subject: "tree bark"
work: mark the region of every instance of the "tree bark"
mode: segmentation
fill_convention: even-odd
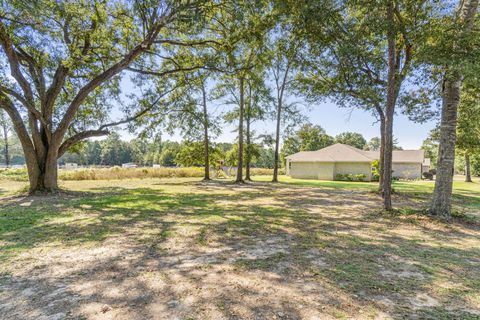
[[[460,96],[462,77],[459,71],[454,68],[447,68],[442,89],[442,113],[440,129],[440,140],[438,154],[436,179],[434,191],[429,213],[447,219],[451,219],[451,198],[453,187],[453,179],[455,152],[457,117],[457,112]],[[460,8],[460,19],[459,23],[464,26],[463,34],[470,32],[473,26],[474,19],[478,6],[479,0],[465,0]],[[453,47],[457,46],[454,43]]]
[[[53,193],[58,190],[57,175],[58,170],[55,152],[49,152],[50,156],[46,158],[48,158],[43,164],[42,166],[33,167],[27,166],[29,173],[32,177],[30,184],[30,194],[36,194]]]
[[[392,174],[392,158],[393,136],[393,121],[396,98],[397,65],[396,61],[397,61],[395,45],[395,34],[393,28],[393,19],[394,12],[393,1],[389,1],[387,12],[387,19],[390,23],[388,34],[388,71],[387,92],[387,96],[385,114],[385,132],[384,130],[385,141],[383,154],[384,156],[383,163],[383,186],[382,188],[383,204],[384,209],[388,211],[392,210],[391,194],[392,190],[391,186]]]
[[[209,149],[209,136],[208,131],[209,125],[207,109],[206,94],[204,83],[202,85],[203,111],[203,116],[204,138],[204,160],[205,164],[204,169],[204,180],[208,181],[210,178],[209,172],[210,168]]]
[[[385,142],[385,119],[386,118],[382,117],[380,127],[381,134],[380,139],[380,144],[379,171],[379,175],[380,173],[379,180],[379,189],[381,192],[383,185],[384,174],[383,172],[384,166],[385,160],[384,162]]]
[[[384,161],[385,139],[385,115],[382,109],[379,105],[376,105],[375,108],[377,112],[380,122],[380,139],[379,160],[379,191],[382,191],[383,187],[383,179],[384,175],[383,171],[384,167]]]
[[[246,129],[246,148],[245,153],[246,151],[245,164],[245,180],[247,181],[251,181],[250,171],[251,153],[251,133],[250,129],[251,121],[251,89],[249,84],[249,92],[248,101],[246,105],[245,115]]]
[[[470,157],[468,152],[466,152],[465,155],[465,182],[473,182],[471,176],[471,170],[470,161]]]
[[[281,113],[281,109],[282,101],[279,100],[278,103],[277,107],[276,124],[275,141],[274,162],[274,166],[272,182],[278,182],[278,178],[279,158],[279,147],[280,133]]]
[[[283,74],[283,78],[280,83],[280,67],[276,76],[277,94],[277,109],[276,122],[275,143],[274,164],[274,168],[272,182],[278,182],[279,156],[280,129],[282,113],[283,103],[283,99],[285,91],[290,70],[291,66],[290,59],[286,66],[285,71]]]
[[[240,100],[239,111],[239,116],[238,139],[238,158],[237,173],[235,182],[240,183],[244,182],[243,177],[243,135],[244,113],[244,78],[240,76],[239,81]]]
[[[440,139],[437,166],[435,186],[432,202],[430,209],[430,214],[440,216],[449,219],[451,212],[451,197],[453,186],[453,179],[456,137],[457,113],[457,108],[460,98],[460,89],[461,81],[458,73],[456,73],[455,78],[447,79],[444,81],[442,113],[440,129]]]
[[[8,136],[8,131],[7,127],[5,127],[3,128],[4,142],[4,151],[5,163],[6,167],[9,167],[10,163],[9,147]]]

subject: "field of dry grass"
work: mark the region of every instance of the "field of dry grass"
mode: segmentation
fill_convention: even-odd
[[[22,182],[0,181],[0,313],[3,319],[403,319],[480,319],[480,181],[466,185],[460,182],[455,184],[455,210],[461,216],[448,224],[423,215],[421,209],[427,205],[432,183],[412,182],[397,183],[394,204],[399,210],[394,214],[381,213],[381,201],[374,184],[307,181],[282,178],[283,183],[273,184],[259,181],[244,185],[234,185],[227,181],[204,183],[192,178],[170,179],[63,181],[61,186],[70,191],[59,197],[23,197],[15,192],[26,184]]]
[[[58,176],[60,180],[65,181],[103,180],[147,179],[152,178],[167,178],[204,177],[204,167],[162,167],[156,168],[150,167],[124,168],[116,166],[108,168],[81,168],[69,170],[64,169],[60,169]],[[28,181],[27,171],[25,168],[15,169],[7,168],[0,169],[0,183],[3,181]],[[234,175],[234,167],[227,173],[220,170],[211,170],[211,176],[217,178],[227,178]],[[273,169],[261,168],[251,168],[251,176],[264,175],[273,175]],[[284,172],[281,168],[280,172]]]

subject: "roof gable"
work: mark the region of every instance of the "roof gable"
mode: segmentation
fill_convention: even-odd
[[[316,151],[303,151],[287,156],[287,159],[291,161],[302,162],[370,162],[374,160],[378,160],[380,155],[379,151],[366,151],[347,145],[338,143]],[[392,155],[393,157],[393,162],[400,163],[423,163],[424,159],[424,150],[395,150]]]
[[[371,162],[372,159],[363,154],[362,150],[346,145],[338,143],[316,151],[305,151],[294,154],[287,157],[290,161],[319,162]]]

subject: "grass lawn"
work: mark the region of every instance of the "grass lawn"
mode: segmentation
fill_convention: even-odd
[[[228,181],[200,182],[195,178],[95,181],[63,181],[62,186],[69,191],[59,197],[23,197],[17,191],[25,186],[24,182],[0,181],[0,313],[2,319],[391,319],[480,319],[480,181],[470,184],[455,180],[454,209],[461,217],[448,224],[420,214],[427,206],[434,182],[395,182],[394,206],[401,209],[395,214],[381,213],[381,197],[375,192],[377,184],[299,180],[282,177],[279,184],[267,183],[269,177],[255,177],[255,182],[237,186]]]

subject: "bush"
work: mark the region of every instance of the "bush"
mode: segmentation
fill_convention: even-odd
[[[423,175],[424,179],[431,180],[433,180],[433,176],[435,176],[430,172],[424,172]]]
[[[364,174],[336,174],[335,176],[335,180],[338,181],[355,181],[357,182],[366,181],[367,176]]]
[[[372,163],[372,181],[379,181],[380,177],[380,173],[379,160],[374,160]]]
[[[430,173],[433,175],[436,175],[437,171],[436,173],[436,169],[430,169],[429,172]]]

